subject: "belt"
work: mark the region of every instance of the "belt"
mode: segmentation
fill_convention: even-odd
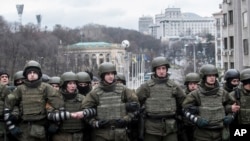
[[[44,125],[48,122],[47,121],[46,119],[41,119],[39,120],[24,120],[20,123],[27,124],[31,124],[29,125],[33,124]]]
[[[157,120],[170,119],[174,119],[175,117],[175,115],[169,115],[163,116],[159,115],[161,116],[157,115],[150,115],[146,114],[146,118],[151,119]]]

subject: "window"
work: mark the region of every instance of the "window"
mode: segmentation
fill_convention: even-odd
[[[246,28],[247,26],[247,12],[244,12],[243,15],[243,27]]]
[[[243,47],[244,55],[248,55],[249,54],[248,43],[248,39],[243,39]]]
[[[229,48],[227,46],[227,38],[224,38],[224,49],[225,49]]]
[[[234,37],[232,36],[229,37],[230,43],[230,49],[234,49]]]
[[[223,26],[227,26],[227,14],[223,14]]]
[[[229,11],[229,24],[233,24],[233,11],[231,11],[233,10]]]
[[[234,67],[234,62],[230,62],[230,68],[233,69]]]

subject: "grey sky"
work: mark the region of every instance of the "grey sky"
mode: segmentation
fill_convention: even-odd
[[[210,17],[212,14],[220,11],[219,4],[223,0],[211,0],[207,1],[201,0],[0,0],[0,15],[4,17],[4,19],[10,22],[18,21],[19,20],[16,8],[16,4],[24,4],[24,9],[22,17],[22,24],[33,23],[37,23],[35,15],[42,14],[42,20],[41,25],[42,27],[47,26],[51,30],[55,24],[61,24],[61,25],[73,28],[82,26],[90,23],[94,23],[108,26],[109,27],[120,27],[122,28],[138,30],[138,21],[139,17],[143,16],[153,16],[153,17],[157,14],[159,14],[169,7],[176,7],[181,8],[181,12],[192,12],[197,14],[201,16],[206,16]]]

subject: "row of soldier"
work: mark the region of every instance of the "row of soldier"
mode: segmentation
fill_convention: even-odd
[[[98,70],[98,74],[101,80],[98,85],[92,88],[90,76],[84,72],[79,73],[67,72],[57,79],[50,79],[56,82],[50,83],[55,88],[60,86],[60,90],[55,90],[48,84],[42,82],[42,71],[39,63],[35,61],[31,61],[27,63],[23,71],[24,83],[16,88],[9,94],[4,92],[4,86],[1,85],[1,99],[3,103],[1,107],[3,112],[1,123],[5,123],[7,131],[18,140],[23,141],[49,140],[76,141],[125,141],[132,140],[159,141],[184,141],[186,140],[191,141],[229,140],[229,126],[234,121],[234,125],[239,124],[249,124],[246,116],[248,115],[247,94],[250,90],[250,69],[245,69],[240,73],[236,70],[229,70],[225,75],[226,82],[224,88],[220,86],[217,80],[218,76],[218,71],[214,65],[207,64],[201,67],[199,74],[191,73],[186,76],[185,84],[187,89],[185,91],[178,85],[168,77],[168,70],[170,66],[165,57],[155,57],[152,62],[152,78],[143,84],[137,90],[132,90],[126,87],[126,82],[124,78],[120,80],[120,84],[115,78],[117,74],[115,67],[112,63],[106,62],[101,64]],[[239,80],[242,82],[238,88]],[[238,95],[241,95],[240,101]]]

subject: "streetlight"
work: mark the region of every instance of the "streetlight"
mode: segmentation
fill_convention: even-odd
[[[196,72],[196,48],[195,43],[190,44],[192,45],[193,49],[193,60],[194,62],[193,65],[194,63],[193,67],[193,71]],[[185,44],[185,48],[189,46],[188,44]]]

